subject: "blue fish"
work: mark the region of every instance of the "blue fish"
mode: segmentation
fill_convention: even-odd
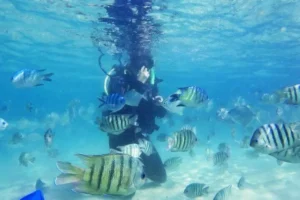
[[[29,194],[26,196],[20,199],[21,200],[44,200],[44,198],[43,194],[40,190],[36,190],[36,191],[30,194]]]
[[[179,102],[181,103],[176,106],[191,107],[197,107],[207,100],[208,100],[208,96],[205,90],[199,87],[195,86],[190,86],[192,87],[185,87],[179,88],[179,89],[176,93],[171,95],[170,97],[170,101],[172,102],[177,101],[181,101]]]
[[[36,70],[28,69],[24,69],[15,73],[11,79],[12,84],[19,88],[24,87],[32,87],[45,85],[43,83],[43,81],[48,81],[48,82],[52,81],[50,77],[54,74],[53,73],[43,74],[42,72],[46,71],[44,70],[46,69]]]
[[[105,96],[101,98],[98,98],[101,103],[102,101],[102,104],[98,106],[100,107],[105,106],[105,107],[107,110],[111,110],[112,112],[116,112],[120,110],[125,106],[126,102],[125,97],[121,95],[116,93]]]

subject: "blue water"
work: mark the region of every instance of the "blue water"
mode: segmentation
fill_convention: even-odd
[[[194,0],[162,1],[153,1],[152,9],[148,14],[161,33],[154,36],[150,49],[154,59],[157,76],[165,81],[159,85],[160,94],[165,97],[176,91],[178,87],[196,85],[205,88],[213,104],[210,110],[206,105],[197,110],[186,109],[183,117],[172,114],[173,126],[169,125],[170,118],[156,121],[162,127],[150,137],[164,160],[175,155],[184,157],[184,164],[179,171],[171,174],[167,183],[160,187],[139,190],[133,199],[186,199],[182,193],[186,185],[193,182],[205,182],[211,186],[211,193],[205,199],[212,199],[217,191],[230,184],[235,185],[242,173],[250,182],[265,185],[256,189],[240,191],[235,186],[231,199],[299,199],[299,164],[285,164],[279,167],[273,158],[264,156],[254,159],[247,158],[241,148],[235,143],[230,134],[231,129],[236,129],[236,138],[240,140],[245,135],[251,135],[253,130],[261,124],[275,122],[279,117],[275,114],[278,107],[284,109],[282,118],[288,121],[299,121],[299,107],[280,104],[265,104],[260,101],[261,94],[273,92],[283,87],[298,84],[300,69],[300,34],[299,16],[300,0],[254,0],[250,1],[242,0],[198,1]],[[108,16],[103,6],[113,4],[112,0],[91,1],[77,0],[36,0],[32,1],[10,0],[0,0],[0,83],[1,87],[0,106],[7,105],[9,110],[0,112],[0,117],[9,122],[9,127],[0,133],[0,177],[0,198],[7,200],[16,200],[33,191],[35,182],[39,177],[50,186],[44,199],[106,199],[110,197],[85,196],[71,192],[70,188],[55,186],[53,182],[59,172],[55,165],[56,160],[79,162],[74,153],[93,154],[107,153],[109,149],[107,136],[99,130],[94,121],[99,112],[97,97],[102,94],[105,75],[98,66],[99,46],[104,53],[102,64],[107,71],[118,62],[115,58],[120,51],[112,42],[104,45],[103,41],[95,45],[91,39],[91,33],[97,28],[101,36],[105,38],[105,28],[110,28],[108,24],[98,22],[98,18]],[[184,119],[188,116],[193,120],[187,124],[197,127],[200,145],[196,147],[196,158],[191,158],[188,154],[166,152],[167,144],[156,141],[156,137],[160,132],[170,134],[185,125]],[[260,114],[260,122],[253,122],[248,129],[239,125],[222,122],[216,118],[216,112],[221,108],[232,108],[240,96],[255,112]],[[53,80],[41,87],[29,88],[16,88],[9,82],[12,75],[23,68],[44,69],[54,73]],[[209,145],[215,152],[220,141],[230,143],[232,153],[227,171],[223,173],[215,170],[205,158],[205,153],[207,136],[212,129],[217,133]],[[60,152],[56,158],[50,158],[47,154],[42,135],[50,126],[55,133],[54,148]],[[19,165],[18,158],[21,152],[29,152],[36,157],[36,162],[27,168]],[[17,145],[10,145],[11,136],[18,131],[26,136],[23,142]],[[74,107],[76,115],[73,120],[69,118],[68,105],[75,99],[81,101]],[[27,103],[32,103],[35,110],[31,114],[26,108]],[[129,57],[124,54],[123,63]]]

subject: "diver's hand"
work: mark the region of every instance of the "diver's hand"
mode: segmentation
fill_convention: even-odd
[[[148,79],[150,77],[150,73],[146,67],[144,65],[138,73],[137,76],[137,80],[143,83],[145,83]]]

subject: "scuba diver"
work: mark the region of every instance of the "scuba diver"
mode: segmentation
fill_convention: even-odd
[[[112,26],[112,29],[107,28],[106,35],[114,38],[113,45],[122,51],[127,53],[129,62],[125,65],[113,66],[110,72],[106,73],[106,78],[104,82],[104,88],[106,95],[115,94],[124,94],[130,90],[134,90],[145,97],[141,99],[138,106],[132,106],[126,105],[114,114],[132,114],[137,115],[138,131],[136,127],[132,126],[119,135],[108,134],[109,140],[109,147],[112,149],[117,149],[117,147],[139,142],[142,139],[149,141],[149,135],[160,128],[155,123],[155,118],[163,118],[168,111],[160,105],[163,99],[158,94],[158,89],[157,84],[162,81],[155,77],[154,62],[151,53],[152,40],[159,32],[159,24],[155,24],[152,18],[146,15],[151,10],[152,6],[151,0],[146,0],[142,1],[136,0],[116,0],[113,4],[105,7],[109,17],[105,17],[99,18],[99,21]],[[140,157],[144,165],[146,177],[156,183],[162,183],[166,181],[167,177],[163,162],[152,143],[154,153],[150,155],[142,153]],[[107,116],[110,111],[103,111],[101,116]],[[102,70],[101,61],[98,62]],[[92,36],[95,41],[97,36]],[[101,60],[102,55],[98,58]],[[115,27],[118,27],[117,32]]]
[[[144,94],[145,99],[143,97],[137,107],[126,105],[120,110],[113,114],[132,114],[137,116],[138,132],[137,127],[133,126],[119,135],[108,134],[109,140],[109,145],[110,149],[117,149],[117,147],[135,143],[139,143],[139,140],[144,139],[150,142],[149,139],[149,135],[160,128],[155,124],[155,118],[163,118],[167,111],[160,104],[162,101],[162,97],[158,95],[158,91],[157,84],[160,80],[152,78],[149,71],[153,71],[153,64],[152,60],[142,60],[140,64],[141,67],[137,73],[132,72],[130,65],[123,68],[113,68],[114,74],[106,85],[106,91],[110,94],[123,94],[131,90],[134,90],[141,94]],[[141,154],[141,159],[143,163],[146,176],[151,180],[157,183],[162,183],[166,181],[166,172],[161,159],[152,143],[153,151],[154,153],[147,155],[144,153]],[[102,115],[105,116],[110,115],[110,111],[103,111]]]

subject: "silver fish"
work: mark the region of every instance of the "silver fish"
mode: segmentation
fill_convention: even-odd
[[[230,185],[222,189],[218,192],[217,193],[214,198],[213,200],[229,200],[230,194],[231,196],[231,191],[232,185]]]
[[[196,128],[184,127],[179,131],[174,133],[168,139],[168,149],[172,152],[184,152],[191,151],[197,143]]]
[[[277,93],[276,93],[281,99],[282,100],[287,104],[296,105],[300,104],[300,84],[295,84],[297,85],[285,87],[283,90],[277,91]]]
[[[22,152],[19,157],[19,164],[24,166],[27,167],[29,163],[34,163],[35,161],[35,157],[33,157],[30,153],[24,152]]]
[[[229,157],[228,153],[221,151],[223,152],[218,152],[213,155],[213,163],[215,166],[219,166],[226,165],[229,158]]]
[[[191,183],[193,184],[189,184],[185,189],[183,193],[185,193],[183,194],[189,198],[194,198],[199,197],[205,195],[209,194],[208,193],[208,191],[209,187],[205,184],[197,183]]]
[[[265,124],[262,126],[256,129],[252,137],[250,142],[250,146],[261,153],[269,154],[272,153],[288,149],[289,148],[296,146],[300,144],[300,122],[295,122],[297,123],[284,124],[286,123],[279,123]]]
[[[52,146],[54,135],[51,128],[47,129],[47,130],[44,135],[44,141],[47,148],[48,146],[48,148]]]
[[[145,139],[140,139],[138,140],[139,146],[141,150],[145,155],[149,156],[155,152],[155,150],[152,143],[149,141]]]
[[[129,155],[136,158],[139,158],[142,152],[140,146],[138,144],[132,143],[134,144],[130,144],[122,146],[118,146],[117,148],[121,150],[120,151],[113,149],[111,149],[111,152],[117,153],[121,153]]]
[[[138,117],[137,115],[125,114],[113,114],[111,115],[105,116],[100,119],[97,119],[96,122],[99,126],[101,130],[110,134],[117,135],[118,135],[124,132],[124,131],[132,126],[136,126],[138,125],[137,121]]]
[[[248,105],[243,105],[241,106],[237,106],[230,110],[229,109],[228,115],[232,121],[238,124],[245,126],[249,125],[250,123],[253,119],[257,119],[257,116],[251,109]]]
[[[167,159],[164,163],[164,165],[165,169],[170,170],[174,170],[178,168],[182,163],[182,158],[180,157],[174,157]]]

